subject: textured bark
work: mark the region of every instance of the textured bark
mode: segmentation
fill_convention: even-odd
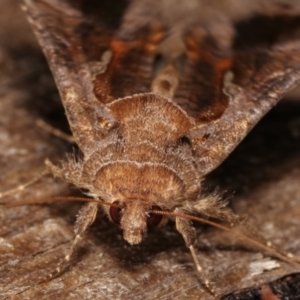
[[[129,246],[122,238],[122,232],[100,213],[96,221],[81,243],[71,267],[61,276],[45,283],[38,282],[54,270],[69,248],[73,237],[73,223],[80,204],[62,203],[28,206],[0,210],[0,299],[208,299],[212,298],[199,284],[191,256],[182,239],[172,224],[150,233],[144,242],[137,246]],[[32,179],[44,169],[44,160],[47,156],[53,160],[63,158],[65,153],[72,150],[72,146],[48,134],[35,125],[36,119],[41,118],[62,129],[66,130],[66,123],[56,90],[46,63],[20,9],[17,1],[5,0],[0,2],[0,113],[0,138],[1,192]],[[249,219],[263,235],[281,249],[300,255],[299,229],[300,225],[300,155],[300,101],[295,100],[281,102],[250,134],[232,154],[207,180],[207,184],[220,186],[220,190],[226,189],[231,196],[236,191],[230,205],[236,213],[249,215]],[[251,246],[215,229],[198,226],[197,250],[202,264],[219,295],[268,282],[290,273],[297,272],[300,268],[273,259]],[[25,199],[55,195],[68,195],[76,193],[64,183],[48,177],[24,191],[4,200]]]

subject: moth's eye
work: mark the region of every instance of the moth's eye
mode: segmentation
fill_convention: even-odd
[[[113,222],[119,225],[120,225],[121,220],[124,207],[124,204],[119,201],[114,201],[110,207],[109,213],[111,218]]]
[[[152,213],[148,213],[147,216],[147,224],[148,228],[153,228],[157,226],[158,226],[162,219],[162,215]],[[161,208],[158,206],[153,206],[152,205],[151,210],[157,210],[161,211]]]

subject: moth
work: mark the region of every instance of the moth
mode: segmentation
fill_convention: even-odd
[[[122,228],[124,240],[136,245],[142,241],[149,228],[163,226],[170,218],[175,220],[177,230],[181,233],[207,288],[212,289],[204,275],[194,249],[196,237],[194,228],[186,215],[216,218],[231,223],[236,223],[241,219],[232,213],[217,196],[203,197],[201,183],[207,174],[219,166],[259,120],[267,112],[278,102],[282,95],[300,80],[299,24],[294,17],[292,27],[280,34],[259,39],[254,49],[240,42],[234,28],[235,18],[221,18],[223,11],[215,12],[208,18],[209,8],[196,1],[186,6],[178,3],[177,13],[172,17],[158,3],[154,8],[151,1],[120,1],[116,7],[104,1],[78,1],[24,0],[24,9],[48,60],[58,87],[74,139],[82,153],[82,159],[70,154],[59,166],[46,160],[47,169],[54,175],[82,189],[95,200],[87,203],[79,213],[75,226],[75,239],[64,261],[69,261],[74,249],[87,229],[93,222],[100,206],[111,220]],[[284,7],[285,16],[294,14],[293,8]],[[62,270],[58,267],[57,274]]]

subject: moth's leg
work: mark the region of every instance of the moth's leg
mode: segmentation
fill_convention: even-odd
[[[200,279],[211,294],[216,298],[216,294],[213,288],[211,287],[209,279],[205,275],[198,258],[194,247],[196,240],[196,233],[195,229],[192,225],[191,221],[189,220],[178,217],[176,217],[176,228],[182,235],[185,241],[186,246],[188,247],[190,251],[197,269]],[[183,209],[177,208],[176,208],[174,212],[176,213],[180,213],[184,214],[186,213]]]
[[[56,269],[56,270],[49,275],[49,279],[47,279],[47,281],[53,278],[58,276],[63,272],[64,272],[65,267],[69,265],[68,264],[71,258],[75,248],[80,240],[82,239],[83,235],[88,227],[93,223],[96,217],[98,209],[98,204],[96,203],[88,203],[80,210],[77,216],[74,229],[75,237],[71,246],[67,254],[63,260]]]
[[[75,143],[73,136],[69,135],[45,122],[45,121],[41,119],[37,119],[36,122],[37,126],[44,130],[45,131],[57,137],[67,141],[67,142],[71,143]]]

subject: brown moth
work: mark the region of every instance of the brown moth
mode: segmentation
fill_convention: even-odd
[[[121,1],[116,8],[103,1],[44,1],[24,0],[24,7],[53,72],[62,100],[74,139],[83,155],[80,159],[71,155],[59,167],[47,160],[46,165],[53,175],[73,184],[79,188],[88,190],[88,194],[98,201],[89,203],[79,212],[75,227],[75,240],[65,260],[69,260],[74,249],[89,225],[93,223],[99,207],[103,209],[111,220],[122,227],[124,239],[131,244],[140,243],[150,227],[163,226],[169,217],[158,212],[174,212],[177,230],[181,233],[192,254],[199,271],[201,267],[194,253],[195,231],[190,221],[179,216],[186,213],[216,218],[233,223],[239,220],[217,197],[202,198],[201,180],[224,160],[260,119],[267,112],[277,103],[283,94],[300,80],[299,28],[298,23],[286,34],[270,37],[267,48],[259,45],[253,50],[239,45],[233,26],[234,19],[224,19],[212,24],[200,2],[186,7],[179,5],[178,12],[187,18],[193,11],[197,12],[185,23],[179,22],[181,15],[172,17],[152,5],[150,1]],[[286,7],[285,15],[292,15],[295,11]],[[223,12],[217,12],[212,15],[220,16]],[[209,287],[208,281],[204,279],[206,286]],[[273,14],[278,13],[275,6]]]

